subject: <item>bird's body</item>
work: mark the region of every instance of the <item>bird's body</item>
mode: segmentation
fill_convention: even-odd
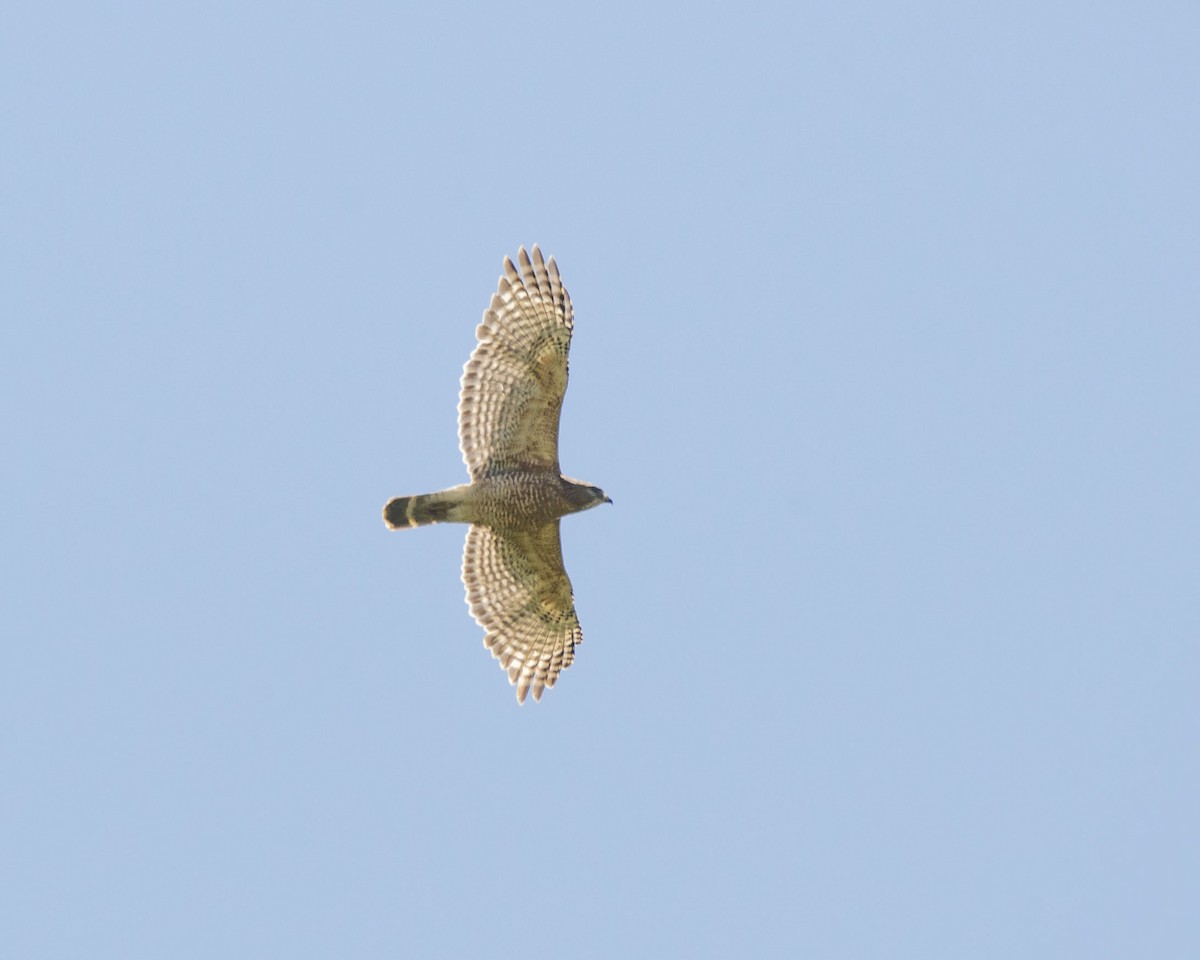
[[[549,472],[516,470],[483,477],[470,484],[461,485],[431,494],[394,498],[385,509],[385,520],[393,529],[443,522],[480,523],[497,528],[520,528],[545,524],[603,501],[581,492],[598,489]]]
[[[383,509],[384,520],[393,530],[442,522],[469,523],[462,573],[471,612],[486,632],[485,643],[507,671],[522,704],[531,688],[536,701],[570,663],[582,638],[569,579],[563,566],[558,521],[562,516],[610,501],[601,489],[563,476],[558,465],[557,437],[573,323],[571,305],[553,259],[544,262],[536,244],[531,259],[521,247],[518,257],[520,270],[506,256],[505,273],[477,331],[478,344],[464,368],[459,405],[460,443],[472,482],[434,493],[393,498]]]

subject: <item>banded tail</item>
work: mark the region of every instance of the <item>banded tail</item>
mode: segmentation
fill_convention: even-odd
[[[458,489],[452,489],[429,494],[395,497],[384,506],[382,519],[390,529],[403,529],[442,522],[459,520],[459,507],[461,500]]]

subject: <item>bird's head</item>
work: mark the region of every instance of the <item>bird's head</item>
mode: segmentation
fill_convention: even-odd
[[[600,488],[562,475],[568,497],[578,510],[584,510],[605,503],[611,504],[613,500]]]

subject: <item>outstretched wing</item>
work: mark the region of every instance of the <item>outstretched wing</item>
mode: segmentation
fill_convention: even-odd
[[[535,243],[531,260],[523,247],[518,251],[519,269],[506,256],[504,274],[476,332],[478,343],[463,371],[459,408],[460,447],[472,480],[516,467],[535,467],[558,471],[558,432],[561,408],[568,377],[568,355],[573,325],[571,304],[552,257],[546,262]]]
[[[574,608],[572,589],[563,564],[558,520],[529,530],[503,530],[475,524],[468,531],[464,553],[462,576],[471,613],[486,632],[484,643],[508,673],[509,681],[517,686],[517,700],[523,704],[532,685],[533,699],[539,700],[545,687],[553,687],[560,672],[572,664],[576,644],[582,643],[582,632]]]

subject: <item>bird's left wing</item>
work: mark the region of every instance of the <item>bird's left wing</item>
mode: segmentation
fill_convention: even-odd
[[[530,689],[535,700],[539,700],[545,687],[553,687],[561,671],[572,664],[576,645],[582,642],[582,631],[575,611],[571,585],[563,564],[558,520],[530,530],[504,531],[476,524],[468,530],[463,561],[462,576],[471,613],[486,632],[484,641],[516,686],[517,700],[523,704]]]

